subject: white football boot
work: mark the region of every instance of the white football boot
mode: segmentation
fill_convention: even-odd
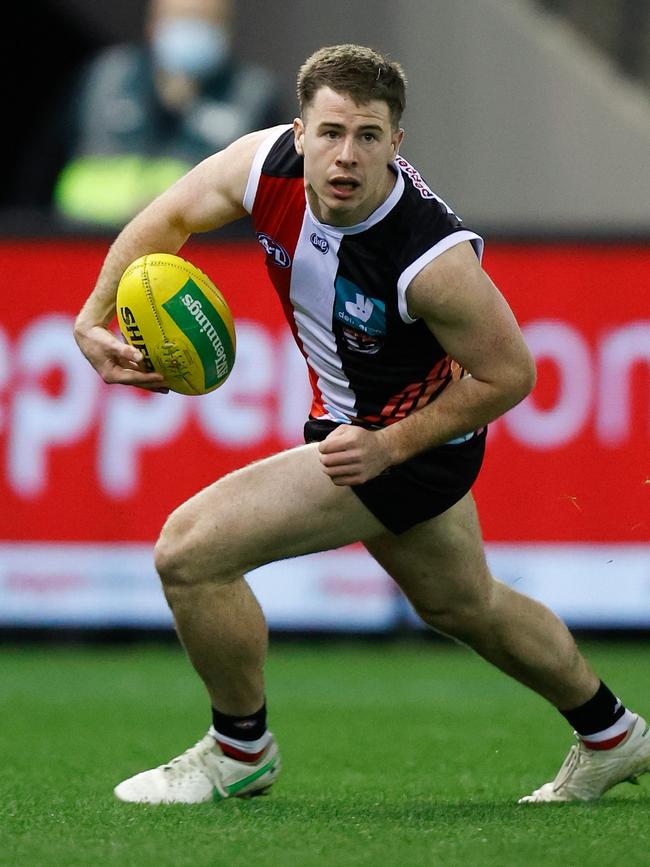
[[[230,797],[249,797],[264,794],[276,780],[281,768],[281,761],[276,741],[273,736],[257,763],[246,763],[224,756],[216,740],[212,726],[208,732],[199,742],[165,765],[139,773],[115,786],[114,793],[119,800],[136,803],[157,804],[217,802]]]
[[[638,778],[650,770],[650,727],[641,716],[636,716],[624,740],[614,748],[607,750],[590,750],[578,737],[578,744],[572,747],[554,780],[543,785],[532,793],[519,799],[519,803],[565,802],[572,801],[594,801],[612,787],[623,781],[638,783]]]

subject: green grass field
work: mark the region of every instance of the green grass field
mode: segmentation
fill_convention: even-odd
[[[204,734],[209,722],[203,691],[180,650],[172,646],[131,645],[113,648],[2,647],[0,738],[2,742],[0,864],[20,867],[95,865],[181,867],[258,865],[265,867],[424,865],[588,865],[650,865],[650,774],[639,788],[622,784],[594,805],[517,806],[516,799],[554,775],[572,740],[569,728],[553,709],[461,648],[444,642],[416,641],[410,644],[326,643],[273,645],[268,668],[269,719],[283,750],[284,774],[269,797],[214,805],[141,807],[114,801],[111,788],[124,777],[176,755]],[[648,682],[650,643],[585,645],[584,649],[603,678],[635,708],[650,713]]]

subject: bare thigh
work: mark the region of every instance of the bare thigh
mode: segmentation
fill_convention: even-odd
[[[207,575],[214,571],[242,573],[269,562],[367,540],[384,532],[383,526],[367,509],[349,487],[336,486],[320,468],[316,443],[285,451],[236,471],[207,487],[188,500],[171,515],[163,531],[159,545],[163,548],[173,546],[175,554],[191,558],[193,565]]]
[[[445,613],[451,609],[460,610],[464,608],[475,610],[488,603],[494,582],[486,564],[481,532],[473,497],[470,493],[441,515],[420,524],[398,536],[385,532],[381,536],[365,541],[365,547],[398,584],[420,614]]]

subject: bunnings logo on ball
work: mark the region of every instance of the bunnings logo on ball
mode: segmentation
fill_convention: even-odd
[[[234,349],[230,335],[220,316],[210,301],[198,286],[189,278],[184,286],[162,306],[191,342],[199,355],[203,367],[206,389],[214,386],[228,375],[234,360]]]

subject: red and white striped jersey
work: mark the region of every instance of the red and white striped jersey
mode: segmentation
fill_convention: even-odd
[[[407,310],[406,290],[417,273],[445,250],[469,239],[480,259],[484,242],[477,234],[467,229],[447,205],[429,189],[417,171],[400,156],[391,165],[397,180],[388,198],[363,223],[340,228],[320,223],[312,214],[305,196],[303,158],[295,152],[292,127],[271,130],[254,158],[244,198],[244,207],[251,214],[257,237],[265,251],[268,272],[281,300],[288,323],[308,364],[313,395],[310,417],[371,426],[388,425],[433,400],[461,370],[422,321],[411,318]]]

